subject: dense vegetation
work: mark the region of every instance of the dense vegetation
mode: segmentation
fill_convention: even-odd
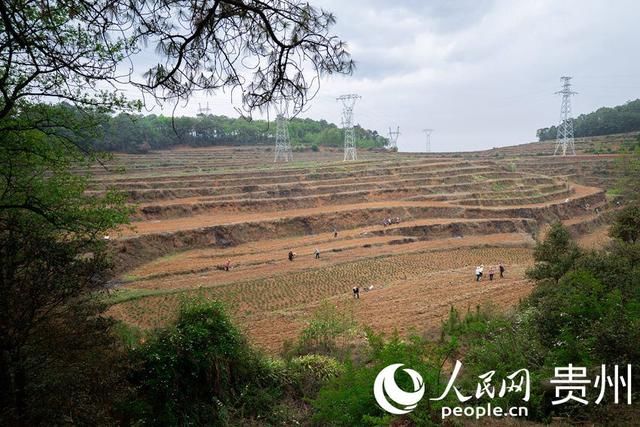
[[[92,146],[97,150],[128,152],[142,152],[152,149],[164,149],[179,145],[187,145],[197,147],[219,145],[241,145],[274,144],[277,123],[260,120],[251,120],[210,115],[199,115],[195,117],[171,117],[152,115],[139,115],[122,113],[114,116],[104,114],[100,116],[99,134],[93,139]],[[307,148],[325,146],[339,147],[344,144],[344,131],[335,125],[322,120],[293,118],[289,122],[288,129],[292,147],[303,146]],[[366,148],[373,147],[383,147],[388,141],[374,130],[368,130],[356,125],[355,130],[357,146]]]
[[[460,405],[454,393],[435,401],[429,398],[442,395],[455,360],[461,360],[465,367],[455,384],[463,395],[474,396],[481,374],[495,370],[494,385],[511,373],[526,368],[530,371],[531,398],[525,402],[522,393],[508,393],[503,397],[472,399],[465,405],[527,406],[529,419],[544,422],[558,416],[576,420],[604,421],[612,416],[620,425],[630,421],[633,414],[613,403],[612,389],[607,391],[602,404],[587,406],[579,404],[551,405],[555,396],[548,382],[555,376],[554,368],[572,365],[587,368],[595,377],[603,363],[608,366],[640,363],[640,241],[640,212],[637,205],[629,204],[617,214],[611,234],[614,239],[610,246],[598,251],[581,251],[561,223],[554,224],[546,238],[535,247],[536,265],[527,273],[537,283],[533,292],[510,314],[500,314],[485,306],[461,314],[452,308],[438,341],[426,340],[417,333],[405,339],[395,334],[387,338],[357,324],[348,308],[338,309],[334,304],[324,303],[313,316],[297,341],[288,344],[281,357],[268,357],[252,349],[231,322],[220,303],[199,300],[186,301],[175,326],[149,334],[144,345],[134,340],[128,356],[133,369],[129,372],[130,390],[120,415],[135,423],[158,425],[173,424],[284,424],[353,426],[402,425],[441,425],[441,407]],[[377,405],[371,387],[381,369],[393,363],[402,363],[419,372],[424,380],[425,396],[413,412],[402,416],[389,415]],[[397,380],[401,388],[411,390],[410,378],[401,375]],[[589,387],[586,398],[593,403],[598,396],[599,389]],[[640,380],[640,372],[633,373],[633,384]]]
[[[584,137],[606,135],[631,132],[640,131],[640,98],[625,104],[613,107],[603,107],[589,114],[583,114],[574,119],[574,133],[575,137]],[[555,139],[557,135],[557,125],[537,130],[537,136],[540,141]]]
[[[75,145],[91,131],[91,124],[80,120],[65,107],[23,104],[19,111],[0,119],[0,250],[0,425],[61,424],[67,419],[79,423],[100,423],[110,410],[108,402],[121,390],[113,385],[119,381],[116,374],[122,354],[114,350],[118,343],[111,331],[114,322],[99,315],[104,311],[101,295],[109,266],[106,242],[102,237],[114,227],[127,221],[130,211],[124,205],[124,198],[116,194],[94,197],[85,195],[86,180],[69,171],[74,166],[91,161]],[[39,129],[32,124],[46,121],[47,129]]]
[[[535,247],[536,265],[527,274],[537,282],[536,288],[513,315],[486,323],[482,334],[462,332],[460,339],[468,345],[466,360],[474,375],[496,368],[505,374],[525,366],[532,371],[533,398],[530,405],[530,417],[544,421],[553,415],[594,420],[608,412],[613,413],[619,408],[613,405],[610,393],[602,406],[564,405],[553,407],[550,402],[554,397],[544,385],[554,376],[554,368],[572,365],[587,368],[594,378],[602,364],[609,366],[630,364],[636,367],[640,360],[640,351],[636,344],[640,338],[640,247],[625,233],[620,233],[617,226],[627,223],[624,228],[633,227],[638,231],[638,217],[630,221],[628,216],[637,214],[636,206],[629,206],[619,213],[612,231],[613,243],[601,251],[581,251],[571,239],[567,230],[555,223],[544,241]],[[593,403],[599,391],[589,388],[587,399]],[[637,382],[640,376],[636,370],[632,381]]]
[[[616,406],[596,406],[592,413],[573,405],[553,407],[544,385],[553,375],[553,367],[571,363],[594,370],[601,364],[639,364],[640,356],[637,343],[640,338],[640,211],[637,203],[640,174],[632,173],[620,181],[625,203],[610,227],[614,243],[600,251],[581,251],[558,223],[535,249],[536,266],[528,273],[538,283],[533,293],[512,315],[498,315],[481,308],[461,316],[453,309],[439,342],[425,340],[418,334],[409,338],[383,337],[356,325],[352,315],[327,304],[319,309],[297,341],[290,344],[281,357],[268,357],[253,349],[216,301],[186,301],[174,326],[144,334],[104,318],[103,287],[108,274],[108,251],[102,236],[113,226],[125,222],[128,213],[117,194],[97,198],[84,195],[85,181],[69,172],[69,166],[88,160],[78,147],[93,130],[93,124],[74,115],[65,107],[34,104],[2,120],[6,137],[0,151],[0,171],[6,183],[0,205],[2,273],[0,285],[2,362],[0,423],[10,425],[62,424],[235,425],[249,424],[386,425],[395,419],[376,405],[371,389],[378,371],[391,363],[403,363],[421,372],[428,397],[441,394],[451,365],[457,358],[466,364],[460,387],[467,394],[472,394],[478,375],[495,369],[498,378],[526,366],[531,371],[532,397],[526,404],[531,419],[547,420],[556,415],[596,419]],[[439,402],[425,398],[402,422],[423,425],[440,424],[439,407],[456,404],[454,394]],[[640,151],[627,157],[625,171],[638,171]],[[511,395],[491,401],[495,405],[514,406],[522,403]],[[27,127],[35,117],[51,124],[45,132]],[[403,377],[398,383],[408,389],[408,378]]]
[[[130,212],[120,194],[86,195],[86,180],[71,172],[101,159],[93,150],[111,121],[107,113],[140,111],[143,101],[123,97],[123,85],[128,82],[145,100],[161,103],[186,101],[196,91],[214,92],[221,89],[240,92],[245,112],[266,108],[277,98],[289,99],[300,111],[317,88],[320,74],[349,74],[354,66],[344,42],[330,31],[335,19],[331,14],[299,1],[274,2],[200,1],[57,0],[53,1],[15,0],[0,3],[0,425],[23,426],[48,425],[99,425],[159,423],[178,419],[183,426],[197,419],[224,420],[219,411],[208,412],[207,402],[176,402],[175,390],[162,381],[179,378],[192,397],[200,397],[203,389],[193,373],[200,373],[217,382],[214,390],[226,390],[214,404],[247,394],[226,381],[244,387],[247,376],[263,372],[250,361],[229,361],[225,358],[245,356],[242,341],[221,317],[203,320],[197,311],[187,310],[175,328],[158,334],[150,349],[167,358],[157,358],[155,353],[130,353],[121,336],[133,337],[105,315],[104,292],[110,273],[110,253],[105,235],[128,220]],[[227,335],[208,337],[225,341],[203,345],[199,354],[185,346],[222,329]],[[142,65],[137,54],[155,48],[157,63]],[[146,136],[136,142],[134,129],[115,126],[120,132],[131,132],[132,138],[123,148],[143,144]],[[152,368],[158,361],[175,368],[174,373]],[[251,406],[248,417],[261,411],[264,406]],[[246,56],[258,61],[262,66],[246,65]],[[161,353],[178,349],[186,350],[179,354]],[[162,340],[183,340],[185,345]],[[186,363],[195,355],[203,358]],[[301,73],[303,57],[306,74]],[[199,372],[187,369],[201,367]]]
[[[429,395],[442,390],[443,363],[457,356],[465,361],[469,385],[474,373],[495,369],[502,373],[526,366],[533,371],[534,397],[530,402],[532,418],[547,419],[554,414],[540,385],[555,364],[571,362],[594,368],[601,363],[638,363],[640,250],[637,206],[629,203],[611,228],[615,242],[605,250],[594,252],[579,251],[559,225],[536,249],[537,266],[530,273],[538,282],[535,292],[512,317],[493,316],[478,309],[461,320],[454,311],[439,342],[355,333],[349,315],[324,307],[282,358],[269,358],[250,347],[219,304],[211,301],[186,301],[174,325],[145,335],[105,317],[104,295],[110,264],[105,233],[125,222],[130,214],[119,195],[87,196],[85,180],[69,171],[78,164],[97,160],[86,151],[88,141],[98,141],[101,115],[115,107],[131,106],[115,92],[95,92],[119,80],[118,66],[145,42],[167,41],[157,50],[168,61],[148,71],[145,90],[163,99],[185,98],[194,91],[240,86],[233,63],[223,62],[222,70],[213,66],[229,49],[273,59],[280,50],[272,27],[292,27],[284,58],[305,57],[315,62],[317,72],[342,72],[352,66],[340,40],[327,33],[333,18],[296,2],[251,3],[216,1],[207,14],[190,2],[171,1],[193,25],[176,26],[168,2],[82,1],[0,2],[0,139],[0,425],[184,425],[301,424],[379,425],[392,421],[372,400],[371,383],[379,368],[393,362],[404,362],[422,373]],[[286,72],[297,65],[275,61],[252,75],[246,97],[251,107],[267,104],[272,94],[306,94],[309,85]],[[423,425],[438,422],[437,407],[426,400],[405,420]],[[71,100],[85,108],[71,111],[65,106],[35,103],[43,96]],[[633,175],[624,183],[637,197],[638,175]],[[226,23],[228,31],[202,32],[218,22]],[[196,36],[171,33],[179,27],[192,29]],[[194,137],[210,130],[182,129]],[[262,15],[261,31],[255,31],[256,15]],[[142,140],[151,144],[152,136],[141,131]],[[586,414],[570,408],[565,408],[569,415]],[[205,77],[195,70],[215,70]]]

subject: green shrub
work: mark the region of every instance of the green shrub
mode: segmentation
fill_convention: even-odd
[[[537,280],[541,280],[550,279],[554,281],[559,281],[560,277],[572,268],[575,261],[579,256],[580,252],[577,245],[573,240],[569,232],[561,223],[557,222],[552,225],[544,241],[538,243],[534,249],[534,255],[536,262],[535,266],[527,271],[527,277]]]
[[[403,340],[396,334],[386,341],[382,336],[369,334],[369,358],[361,363],[347,361],[342,373],[321,388],[317,398],[313,400],[314,414],[313,421],[320,425],[361,426],[372,425],[391,425],[394,417],[382,410],[377,404],[371,390],[379,371],[391,364],[401,363],[421,374],[425,387],[425,396],[414,411],[405,417],[403,424],[432,425],[439,416],[437,410],[443,402],[434,402],[429,400],[428,396],[436,396],[441,393],[439,381],[442,354],[435,350],[435,346],[416,336]],[[412,390],[412,383],[409,376],[399,371],[396,377],[397,384],[404,390]]]
[[[125,405],[125,412],[129,418],[139,424],[162,425],[212,425],[229,424],[234,420],[261,415],[268,415],[273,405],[281,396],[281,382],[283,375],[279,365],[272,363],[251,349],[242,335],[231,322],[222,305],[216,301],[192,300],[184,303],[175,325],[159,332],[144,345],[132,351],[133,372],[130,379],[136,390],[135,396]]]
[[[615,220],[610,229],[610,236],[621,240],[628,243],[634,243],[640,239],[640,204],[633,204],[624,207],[623,209],[616,214]]]
[[[287,372],[287,377],[291,384],[295,387],[295,391],[300,393],[305,397],[313,397],[325,383],[343,373],[345,367],[334,358],[322,355],[309,354],[293,358],[288,363],[286,368]]]
[[[301,333],[297,343],[293,345],[286,352],[287,358],[295,355],[318,354],[330,355],[342,359],[348,355],[351,343],[355,338],[357,334],[357,325],[353,317],[353,312],[346,310],[340,310],[334,305],[325,300],[320,306]]]
[[[499,314],[490,307],[477,307],[475,311],[469,311],[461,320],[456,310],[452,309],[448,320],[443,329],[449,338],[464,350],[464,354],[455,356],[464,360],[464,370],[458,386],[462,388],[465,395],[473,395],[479,381],[478,376],[494,370],[494,385],[511,374],[524,368],[530,369],[532,387],[530,400],[526,402],[522,401],[523,395],[518,393],[508,393],[503,397],[495,396],[491,401],[492,405],[501,407],[526,406],[529,410],[529,416],[538,419],[543,418],[544,414],[541,410],[542,391],[540,370],[545,360],[546,350],[540,339],[535,327],[536,309],[532,307],[525,307],[510,315]],[[479,401],[487,404],[488,400],[483,398]]]
[[[640,361],[640,350],[637,344],[640,339],[640,244],[618,239],[603,250],[584,253],[578,250],[567,231],[559,225],[554,225],[545,240],[536,247],[535,254],[536,266],[529,272],[530,276],[538,279],[535,289],[513,315],[506,317],[493,314],[485,315],[479,308],[461,321],[454,309],[442,332],[453,337],[458,347],[465,350],[463,384],[470,388],[479,374],[493,370],[497,378],[525,367],[531,371],[531,399],[527,404],[530,418],[548,421],[552,415],[558,415],[596,420],[609,410],[606,406],[585,408],[581,405],[564,405],[558,408],[551,405],[552,396],[543,387],[554,375],[554,368],[568,365],[583,366],[595,372],[601,365],[637,365]],[[522,402],[512,401],[508,394],[504,399],[492,399],[492,404],[503,406],[521,406]],[[632,384],[640,380],[640,375],[634,372]]]

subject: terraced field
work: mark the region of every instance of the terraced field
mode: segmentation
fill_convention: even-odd
[[[552,157],[555,147],[555,141],[537,142],[498,148],[470,154],[474,158],[492,158],[508,164],[512,170],[519,170],[527,172],[534,172],[556,177],[587,185],[609,189],[616,185],[621,173],[620,163],[623,156],[616,154],[625,143],[634,142],[640,134],[636,132],[629,133],[580,138],[576,138],[575,143],[576,156]],[[597,155],[592,153],[603,153]]]
[[[315,308],[324,300],[351,306],[359,321],[383,332],[415,330],[426,333],[435,331],[452,306],[464,309],[488,302],[506,309],[530,292],[530,285],[524,278],[524,270],[531,265],[534,240],[552,221],[563,220],[578,234],[599,227],[607,206],[604,190],[575,183],[570,174],[556,173],[549,158],[534,158],[548,169],[538,169],[530,162],[513,168],[512,162],[473,155],[461,157],[362,151],[357,162],[343,163],[338,151],[294,153],[295,163],[274,165],[271,152],[263,148],[228,148],[188,149],[142,155],[120,155],[106,168],[84,171],[92,174],[90,191],[98,193],[114,187],[126,193],[137,209],[131,225],[110,236],[118,269],[113,285],[112,315],[143,328],[160,326],[171,320],[182,297],[201,294],[228,302],[237,319],[259,346],[277,352],[286,338],[295,338]],[[486,272],[500,262],[507,266],[506,278],[475,283],[474,266],[484,263]],[[363,289],[360,300],[354,300],[350,291],[355,285]],[[293,261],[286,259],[289,251],[297,253]]]

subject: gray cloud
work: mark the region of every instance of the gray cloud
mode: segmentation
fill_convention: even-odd
[[[636,55],[640,29],[636,22],[640,11],[640,3],[632,0],[582,0],[517,2],[502,0],[462,0],[454,1],[314,0],[312,4],[334,12],[337,18],[335,31],[348,42],[358,67],[352,77],[331,77],[322,82],[321,89],[305,116],[339,123],[340,109],[335,100],[336,95],[355,92],[364,96],[355,107],[356,122],[386,135],[389,126],[400,126],[402,134],[399,139],[400,150],[421,151],[424,145],[423,127],[435,128],[432,138],[433,150],[448,151],[489,148],[535,140],[535,129],[555,123],[558,119],[560,99],[552,93],[559,89],[561,75],[573,75],[575,88],[579,93],[574,100],[574,114],[586,113],[604,105],[615,105],[640,96],[640,60]],[[208,99],[216,114],[235,114],[225,94]],[[193,114],[201,97],[177,111]]]

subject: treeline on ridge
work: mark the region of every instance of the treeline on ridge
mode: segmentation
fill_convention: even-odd
[[[275,121],[257,120],[249,120],[242,118],[233,118],[220,115],[207,115],[171,117],[152,114],[148,115],[121,113],[117,115],[100,114],[98,132],[91,144],[94,149],[105,151],[132,152],[144,152],[149,150],[166,149],[179,145],[198,147],[225,145],[271,145],[275,143],[276,125]],[[321,146],[340,147],[344,142],[344,131],[335,125],[324,120],[315,120],[307,118],[294,118],[289,121],[288,128],[289,136],[293,147],[304,147],[316,150]],[[354,125],[357,147],[367,148],[384,147],[388,139],[373,131]]]
[[[582,137],[597,136],[640,131],[640,98],[615,107],[603,107],[589,114],[583,114],[574,119],[574,137]],[[557,125],[554,126],[538,129],[536,135],[540,141],[551,140],[556,138],[557,134]]]

